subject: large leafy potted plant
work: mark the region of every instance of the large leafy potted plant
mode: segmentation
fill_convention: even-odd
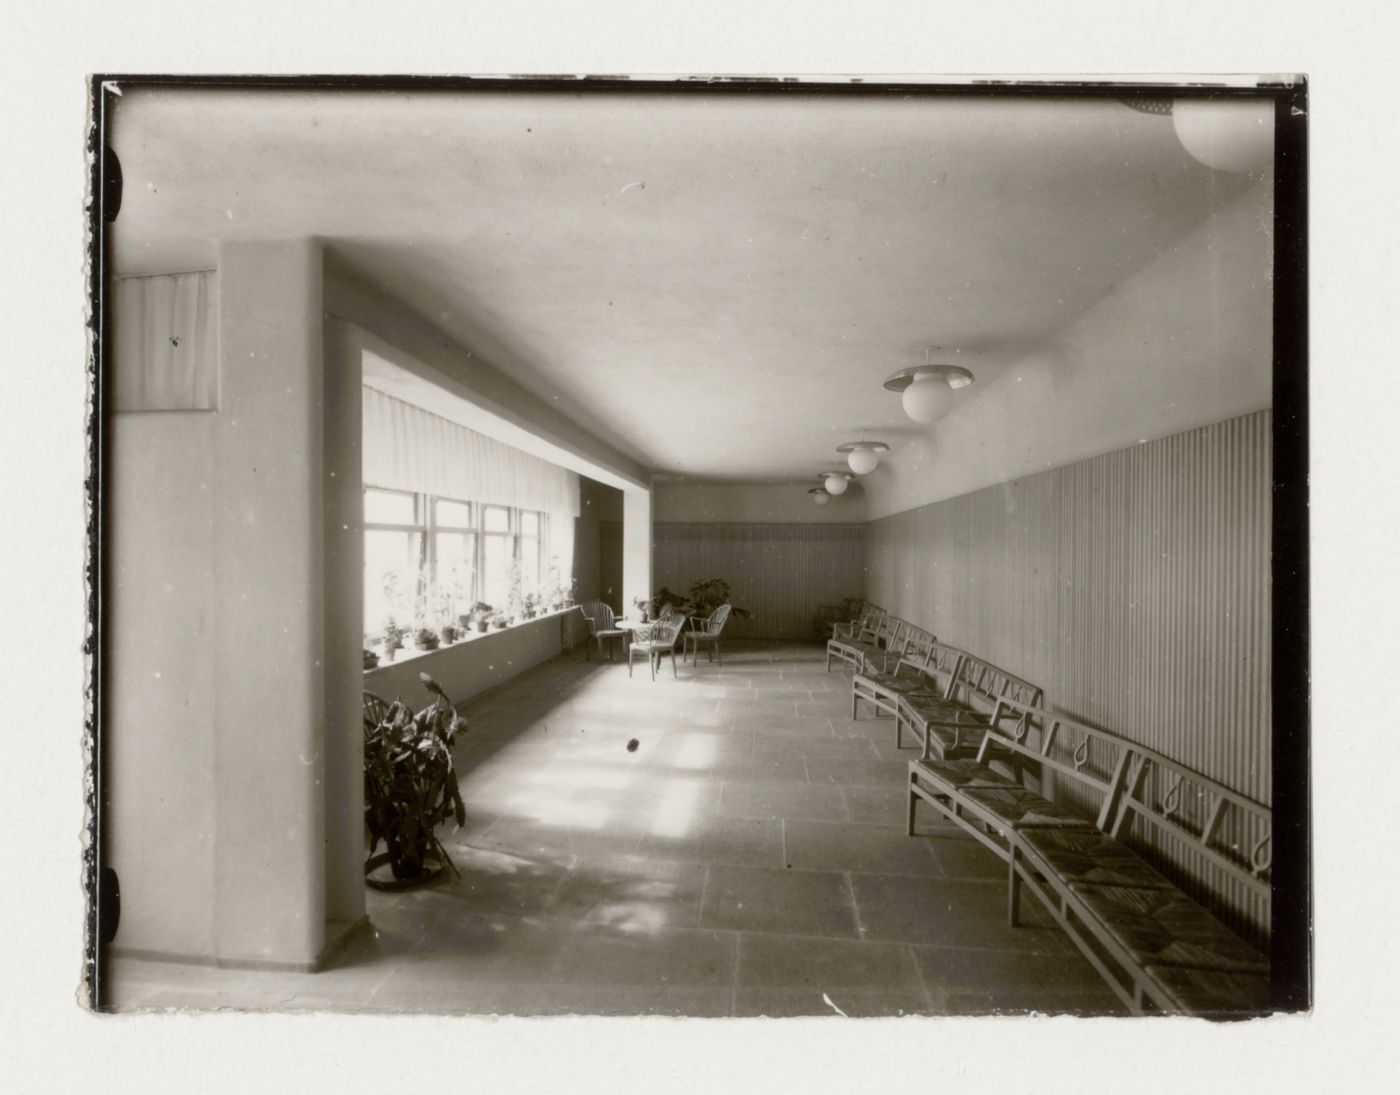
[[[440,686],[425,673],[419,678],[434,696],[434,703],[416,714],[399,700],[390,705],[368,696],[365,707],[364,805],[370,855],[365,867],[367,883],[377,888],[400,889],[429,882],[447,868],[457,870],[435,833],[436,826],[451,817],[460,825],[465,823],[465,811],[458,787],[451,750],[456,735],[467,729]],[[384,853],[375,854],[381,842],[385,845]],[[387,865],[390,878],[382,873]]]
[[[717,608],[726,603],[730,604],[732,614],[739,618],[748,618],[751,614],[749,609],[732,604],[730,586],[725,580],[715,578],[696,582],[691,585],[688,594],[682,595],[663,587],[656,595],[655,601],[659,608],[671,604],[678,613],[687,616],[709,617]]]

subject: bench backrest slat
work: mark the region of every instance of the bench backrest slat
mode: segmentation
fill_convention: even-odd
[[[955,676],[964,652],[959,649],[938,641],[935,635],[924,633],[927,637],[922,654],[906,651],[894,671],[896,675],[905,675],[906,670],[931,679],[945,695],[950,682]]]
[[[1101,795],[1097,820],[1098,828],[1116,839],[1130,833],[1135,820],[1142,822],[1147,832],[1216,866],[1252,895],[1267,901],[1270,895],[1272,809],[1143,745],[1016,700],[1002,697],[993,712],[992,723],[978,756],[993,759],[992,751],[998,749],[1025,756]],[[1112,776],[1104,778],[1086,762],[1092,749],[1111,759]],[[1192,812],[1201,815],[1200,824],[1192,823]]]
[[[1002,698],[997,701],[990,719],[990,727],[979,749],[979,758],[984,764],[996,749],[1029,759],[1041,766],[1072,779],[1097,793],[1098,826],[1107,831],[1120,797],[1116,793],[1132,756],[1130,744],[1123,739],[1044,712],[1033,706]],[[1094,760],[1102,761],[1101,765],[1090,764]]]
[[[923,661],[928,659],[936,642],[936,636],[929,632],[908,624],[899,640],[891,644],[890,649],[899,652],[902,660]]]
[[[1010,699],[1037,708],[1043,700],[1043,691],[1040,687],[970,654],[965,654],[952,687],[952,699],[990,711],[1001,698]]]

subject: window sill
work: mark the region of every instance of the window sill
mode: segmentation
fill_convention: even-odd
[[[414,661],[429,661],[438,656],[483,642],[489,643],[495,637],[513,634],[580,611],[578,605],[566,608],[544,612],[532,618],[485,632],[469,631],[466,637],[450,644],[443,644],[431,649],[421,649],[414,645],[399,648],[392,660],[386,660],[381,653],[379,665],[364,670],[365,677]]]

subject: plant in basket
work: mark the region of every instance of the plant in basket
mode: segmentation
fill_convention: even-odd
[[[419,678],[434,696],[434,703],[416,714],[399,700],[390,705],[366,693],[365,711],[364,774],[365,821],[369,836],[369,858],[366,864],[367,883],[378,888],[403,888],[432,880],[446,867],[456,873],[455,865],[435,834],[436,826],[452,817],[459,826],[465,822],[465,810],[457,783],[451,750],[456,734],[466,732],[466,725],[435,681],[425,673]],[[379,879],[372,873],[388,865],[393,880]],[[375,855],[382,840],[386,852]]]

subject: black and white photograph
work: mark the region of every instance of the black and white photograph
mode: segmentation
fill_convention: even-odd
[[[1302,280],[1305,82],[1207,77],[1177,85],[703,81],[146,81],[105,75],[95,89],[101,153],[100,589],[94,1006],[117,1011],[218,1008],[520,1015],[816,1016],[1181,1015],[1239,1019],[1309,1006],[1307,839],[1273,821],[1277,800],[1306,811],[1305,768],[1274,762],[1306,760],[1306,698],[1274,682],[1300,665],[1306,617],[1275,607],[1306,563],[1301,485]]]
[[[1390,71],[1397,16],[1377,5],[989,0],[981,4],[479,0],[145,3],[54,0],[9,11],[4,35],[0,451],[0,741],[0,1089],[28,1092],[481,1091],[549,1095],[844,1093],[950,1087],[965,1095],[1382,1091],[1395,1086],[1395,872],[1385,853],[1398,749],[1388,689],[1400,643],[1394,424],[1400,413],[1388,338],[1400,248]]]

